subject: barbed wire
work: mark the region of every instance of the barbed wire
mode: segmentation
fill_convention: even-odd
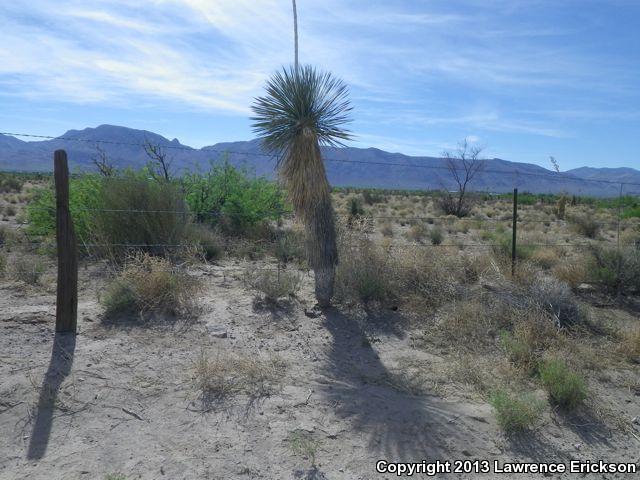
[[[630,182],[599,179],[587,179],[559,173],[546,173],[524,172],[518,170],[508,171],[493,169],[483,169],[482,172],[518,176],[532,176],[558,180],[568,180],[580,182],[592,182],[616,185],[625,185],[640,186],[640,182]],[[36,138],[52,140],[72,141],[95,144],[107,144],[128,146],[147,147],[150,143],[139,143],[97,139],[86,139],[71,137],[41,135],[25,133],[5,132],[0,132],[0,135],[8,135],[16,137]],[[345,163],[413,168],[433,169],[450,171],[452,167],[444,165],[429,165],[409,163],[371,161],[323,157],[324,161]],[[234,151],[226,149],[217,149],[210,147],[199,149],[181,145],[166,145],[157,145],[162,148],[194,152],[211,152],[221,154],[231,154],[277,158],[281,153],[263,153],[240,151]]]

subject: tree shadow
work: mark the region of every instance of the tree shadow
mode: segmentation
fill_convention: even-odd
[[[76,339],[76,335],[71,333],[60,333],[56,332],[49,365],[41,386],[35,419],[27,453],[27,459],[40,459],[44,456],[50,437],[54,411],[59,390],[66,377],[70,374],[74,358]]]
[[[473,444],[476,432],[472,429],[461,427],[456,420],[463,414],[452,405],[431,395],[412,395],[397,386],[400,382],[385,366],[371,345],[361,340],[367,336],[359,322],[332,308],[324,311],[325,317],[324,322],[333,339],[324,368],[329,381],[321,387],[323,394],[332,404],[337,416],[351,423],[351,428],[368,438],[368,448],[385,454],[394,461],[414,461],[425,458],[446,458],[449,444]]]
[[[602,444],[607,446],[611,446],[612,431],[603,420],[598,417],[589,406],[584,406],[575,412],[558,412],[562,417],[563,425],[567,427],[579,437],[584,442],[591,445],[598,444]]]

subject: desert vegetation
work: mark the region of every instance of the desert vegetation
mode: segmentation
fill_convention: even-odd
[[[640,391],[638,315],[640,219],[613,201],[577,197],[566,202],[563,220],[557,213],[558,197],[528,194],[520,197],[517,264],[511,276],[511,196],[476,194],[464,218],[443,213],[442,193],[337,189],[328,193],[335,225],[335,281],[331,309],[317,307],[312,270],[320,265],[308,255],[310,228],[291,201],[287,188],[223,160],[200,171],[169,178],[131,169],[71,177],[71,209],[79,238],[81,328],[95,337],[90,347],[97,350],[105,339],[134,335],[136,348],[126,351],[127,363],[157,351],[187,399],[178,400],[161,392],[169,378],[138,368],[124,372],[114,356],[115,384],[127,389],[125,410],[143,418],[154,408],[148,399],[189,404],[179,415],[228,415],[229,409],[251,409],[250,418],[277,417],[282,407],[297,419],[318,409],[324,415],[339,415],[335,402],[362,402],[368,389],[382,389],[395,400],[370,407],[395,409],[412,399],[439,399],[463,407],[467,419],[480,416],[509,450],[524,435],[533,442],[583,438],[576,419],[612,433],[621,446],[638,434],[634,401]],[[54,201],[50,177],[20,177],[1,198],[16,209],[0,227],[0,282],[8,294],[4,309],[31,304],[35,294],[48,306],[53,300],[55,272]],[[300,427],[298,420],[282,423],[282,443],[272,446],[304,469],[322,470],[327,453],[338,446],[333,437]],[[88,404],[82,393],[63,397],[67,409],[99,413],[108,402]],[[29,405],[39,382],[16,383],[15,394]],[[363,407],[352,421],[365,422],[364,429],[376,429],[371,410]],[[6,322],[29,322],[30,308],[18,307]],[[340,436],[345,442],[353,425],[348,418],[333,419],[346,429]],[[268,403],[294,395],[287,408]],[[397,425],[383,424],[398,436]],[[84,391],[76,378],[72,387]]]

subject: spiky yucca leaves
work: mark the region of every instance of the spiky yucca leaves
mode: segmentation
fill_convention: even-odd
[[[333,294],[335,267],[338,260],[334,219],[329,187],[319,145],[342,145],[342,141],[348,140],[351,134],[341,126],[349,121],[350,105],[347,96],[347,86],[327,73],[322,73],[310,66],[298,68],[291,67],[275,74],[267,83],[265,96],[257,98],[252,107],[255,114],[253,127],[267,149],[278,154],[278,169],[296,213],[305,223],[307,235],[307,249],[309,261],[315,273],[317,299],[320,305],[328,305]]]

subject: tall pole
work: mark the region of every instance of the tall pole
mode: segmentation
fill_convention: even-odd
[[[518,201],[518,189],[514,187],[513,196],[513,206],[512,229],[512,247],[511,272],[512,278],[515,274],[515,269],[517,258],[517,223]]]
[[[296,0],[292,0],[293,4],[293,8],[294,28],[294,34],[295,56],[295,67],[296,73],[298,70],[298,36],[297,19],[297,15]]]
[[[77,327],[77,308],[78,298],[77,287],[78,283],[77,278],[78,273],[77,264],[77,249],[75,232],[69,206],[69,175],[66,151],[57,149],[54,153],[54,172],[56,199],[56,231],[58,266],[56,312],[56,332],[67,332],[76,333]]]

